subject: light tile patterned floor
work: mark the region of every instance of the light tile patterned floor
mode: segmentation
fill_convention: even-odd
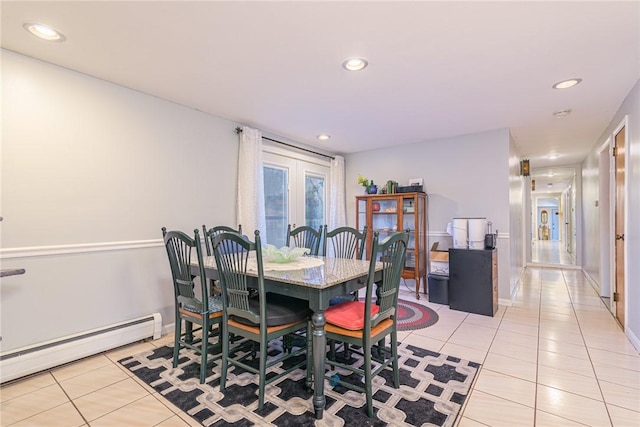
[[[483,364],[458,424],[462,427],[489,426],[640,426],[640,357],[579,271],[529,267],[512,306],[500,308],[495,318],[450,310],[447,306],[428,303],[425,295],[420,301],[436,310],[440,318],[436,325],[426,329],[400,333],[400,339],[422,347],[473,360]],[[0,426],[195,426],[199,425],[116,363],[123,357],[172,342],[170,335],[157,341],[135,344],[64,366],[26,379],[13,382],[0,388]],[[414,301],[413,292],[403,284],[401,298]]]

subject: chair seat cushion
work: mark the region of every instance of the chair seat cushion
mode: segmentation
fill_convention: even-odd
[[[333,324],[349,330],[358,330],[364,328],[365,304],[361,301],[348,301],[337,305],[329,307],[325,312],[326,323]],[[379,312],[379,306],[371,304],[371,315],[372,317]]]
[[[284,325],[297,322],[308,319],[311,314],[307,301],[288,296],[271,293],[266,293],[267,325],[268,327]],[[251,298],[249,302],[250,309],[255,313],[260,313],[260,301],[256,298]],[[231,316],[231,318],[239,323],[251,326],[257,326],[257,324],[238,316]]]
[[[221,295],[214,295],[209,297],[209,312],[217,312],[222,311],[223,307]],[[184,309],[195,313],[199,313],[199,308],[196,307],[188,303],[184,303],[183,306]]]

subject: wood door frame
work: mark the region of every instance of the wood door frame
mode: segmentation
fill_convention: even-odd
[[[628,199],[629,201],[629,176],[628,172],[629,168],[629,157],[628,153],[629,137],[628,124],[629,120],[629,116],[625,115],[619,123],[614,129],[611,136],[612,141],[612,145],[615,145],[615,137],[624,127],[625,131],[625,155],[624,166],[625,170],[624,185],[624,196],[625,200],[624,209],[624,226],[625,234],[628,228],[629,216]],[[622,307],[625,320],[627,319],[628,309],[628,279],[628,248],[627,241],[623,240],[624,254],[624,270],[623,268],[624,278],[623,288],[624,296],[624,307]],[[612,283],[612,294],[618,290],[615,267],[615,243],[612,245],[613,249],[611,256],[614,260],[611,266],[612,274],[614,279]],[[615,225],[616,197],[611,197],[612,221],[613,232],[612,237],[615,237]],[[615,196],[616,182],[615,160],[612,155],[612,160],[615,166],[610,169],[612,174],[611,178],[614,194]],[[612,297],[612,312],[616,315],[617,304]],[[626,320],[624,327],[626,331]]]
[[[607,176],[606,189],[608,193],[604,201],[603,194],[599,194],[598,199],[601,211],[607,210],[609,216],[605,217],[601,215],[600,220],[600,276],[600,287],[599,291],[601,296],[609,298],[609,310],[614,312],[613,297],[615,278],[615,271],[613,267],[615,263],[615,246],[613,236],[615,236],[615,221],[613,220],[615,215],[615,160],[613,156],[613,137],[609,136],[606,141],[602,144],[598,152],[599,157],[599,171],[602,171],[600,181],[604,172]],[[608,272],[606,280],[608,281],[604,282],[603,272]],[[607,165],[600,164],[600,162],[606,158]],[[603,170],[606,165],[607,171]]]

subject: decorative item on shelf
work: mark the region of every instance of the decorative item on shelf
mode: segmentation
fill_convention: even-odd
[[[388,180],[386,186],[386,193],[388,194],[392,194],[396,193],[397,185],[399,184],[395,181],[391,180]]]
[[[414,208],[412,200],[410,200],[408,205],[405,205],[404,208],[404,212],[407,213],[414,213]]]
[[[368,195],[369,194],[377,194],[377,185],[373,183],[373,180],[372,180],[370,185],[367,188]]]
[[[358,175],[357,182],[359,184],[363,186],[365,191],[365,194],[371,194],[370,191],[370,186],[373,185],[373,181],[370,182],[368,178],[361,176],[363,175]],[[377,191],[377,186],[376,189]]]
[[[373,212],[379,212],[381,208],[380,203],[378,202],[373,202],[372,204],[372,208]]]

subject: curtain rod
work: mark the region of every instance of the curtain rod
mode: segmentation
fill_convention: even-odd
[[[328,158],[333,160],[335,157],[321,153],[301,147],[300,147],[280,141],[263,136],[262,135],[262,139],[263,139],[283,145],[300,150],[305,151],[310,153]],[[235,130],[237,134],[242,133],[242,128],[238,127],[237,126]]]

